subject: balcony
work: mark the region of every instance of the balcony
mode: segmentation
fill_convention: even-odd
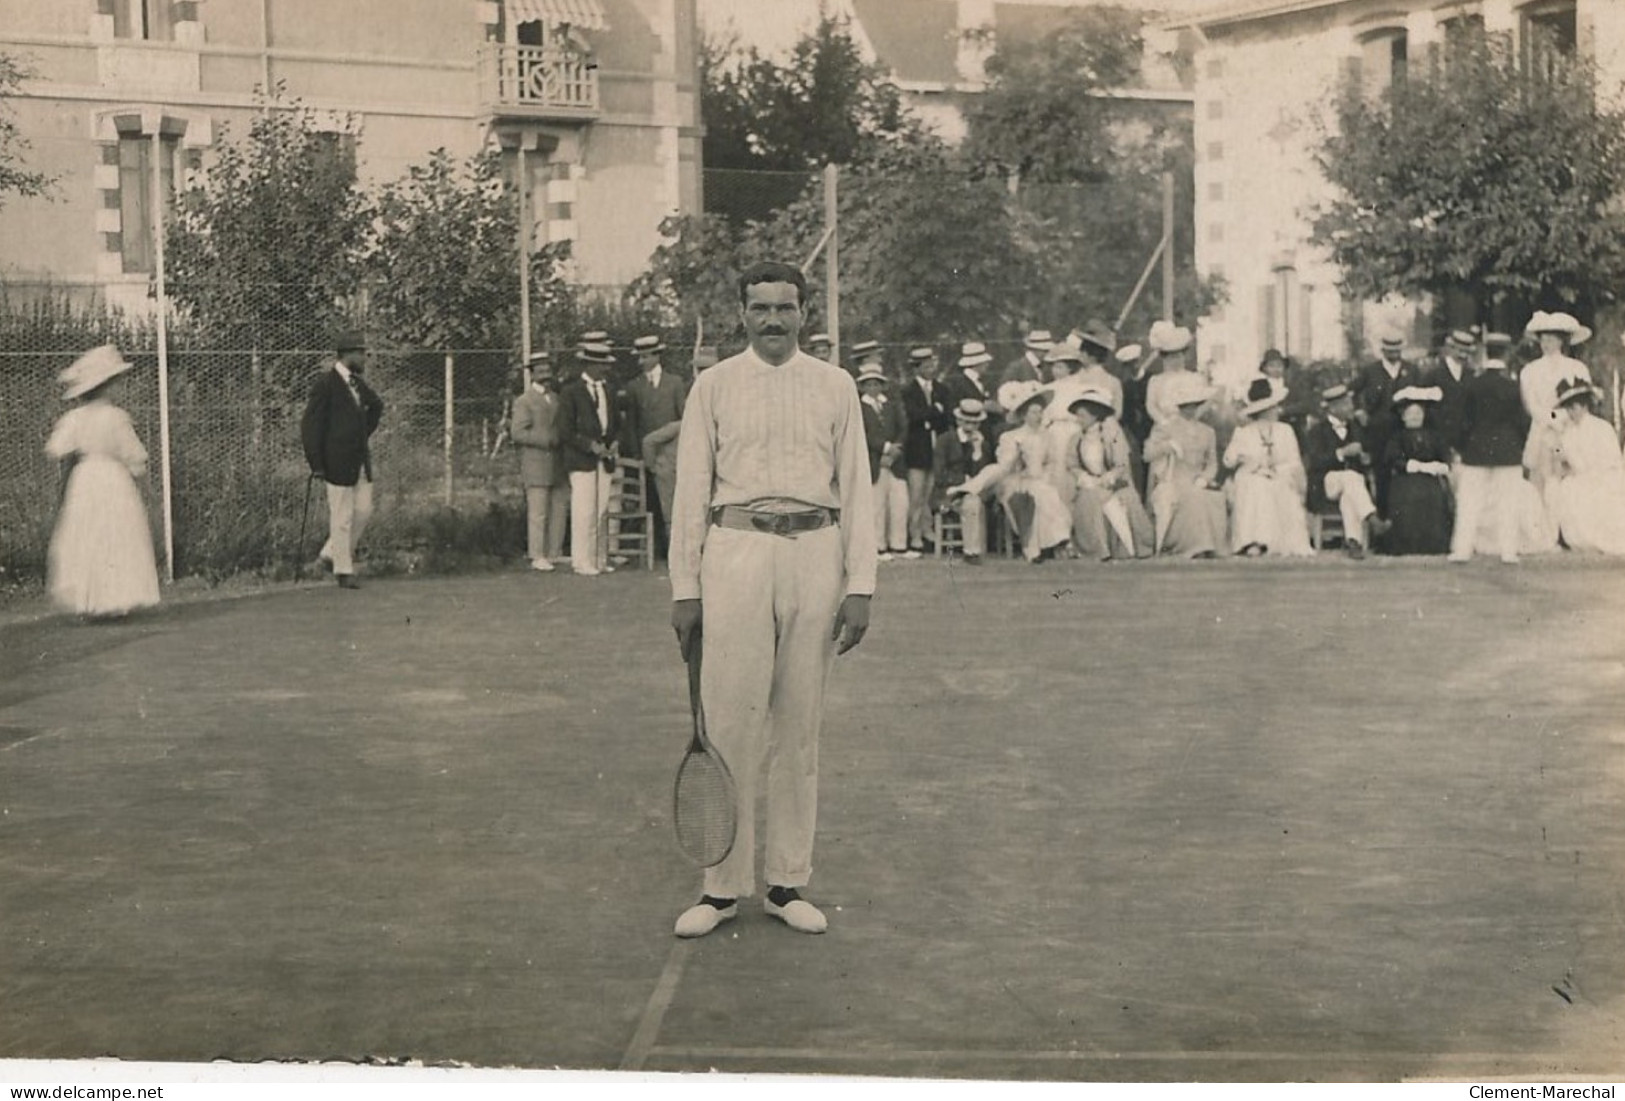
[[[598,117],[600,110],[598,74],[595,63],[585,54],[550,47],[489,45],[481,50],[480,67],[482,103],[493,118],[511,120],[590,121]]]

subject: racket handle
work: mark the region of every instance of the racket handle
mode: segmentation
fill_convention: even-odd
[[[696,634],[692,639],[687,663],[691,709],[697,719],[700,713],[700,683],[703,648],[703,634]]]

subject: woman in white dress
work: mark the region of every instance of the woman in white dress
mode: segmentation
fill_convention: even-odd
[[[54,601],[67,610],[91,617],[115,617],[159,602],[158,578],[146,510],[134,479],[144,474],[147,455],[126,412],[115,403],[125,373],[131,367],[111,344],[85,354],[61,374],[66,400],[79,400],[57,423],[45,448],[48,455],[71,464],[56,526],[48,552],[49,589]]]
[[[1071,541],[1071,514],[1057,489],[1057,482],[1069,482],[1062,456],[1055,452],[1050,434],[1044,430],[1044,416],[1050,392],[1036,382],[1016,380],[999,387],[998,402],[1018,424],[1000,436],[995,453],[999,469],[998,498],[1022,537],[1024,556],[1031,562],[1046,561]],[[1019,498],[1030,501],[1031,521],[1024,523],[1026,511]]]
[[[1583,380],[1571,379],[1562,384],[1557,393],[1558,416],[1547,429],[1554,476],[1545,487],[1550,514],[1556,519],[1562,543],[1572,550],[1625,556],[1625,463],[1613,427],[1592,412],[1595,388]]]
[[[1248,556],[1271,555],[1308,556],[1312,554],[1304,505],[1307,479],[1294,430],[1280,420],[1280,407],[1287,397],[1286,389],[1273,387],[1269,379],[1261,377],[1251,383],[1242,412],[1248,419],[1232,436],[1223,455],[1224,466],[1234,471],[1234,509],[1231,521],[1232,550]]]

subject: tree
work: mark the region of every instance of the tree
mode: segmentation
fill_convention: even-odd
[[[385,186],[376,203],[375,244],[368,270],[376,282],[370,300],[378,321],[401,343],[434,350],[505,348],[517,342],[519,291],[515,190],[504,182],[500,152],[490,151],[457,165],[443,148],[433,152],[426,164],[412,166],[405,178]]]
[[[167,236],[168,291],[208,336],[226,348],[306,350],[324,347],[328,331],[345,317],[347,301],[359,286],[371,215],[370,204],[356,184],[355,158],[334,135],[317,130],[311,114],[296,103],[271,101],[255,116],[242,141],[223,140],[208,173],[181,192]]]
[[[1000,39],[985,64],[986,89],[964,109],[968,131],[963,150],[966,160],[980,169],[1033,182],[1099,182],[1109,179],[1119,143],[1113,131],[1131,108],[1100,93],[1133,84],[1140,75],[1144,50],[1141,14],[1113,7],[1091,7],[1069,12],[1059,31],[1034,40]]]
[[[930,141],[926,127],[912,114],[883,66],[866,61],[851,35],[847,19],[824,14],[813,31],[799,39],[785,65],[763,56],[754,48],[742,51],[732,42],[705,41],[701,53],[703,157],[706,168],[766,171],[794,171],[818,168],[827,163],[850,165],[869,159],[885,146]]]
[[[46,174],[26,171],[23,167],[22,155],[30,146],[12,117],[10,107],[5,101],[16,93],[19,86],[31,73],[23,63],[11,55],[0,53],[0,199],[10,192],[26,198],[47,195],[54,181]]]
[[[1625,175],[1625,115],[1599,98],[1596,74],[1589,61],[1536,53],[1539,63],[1528,65],[1506,37],[1475,32],[1452,35],[1431,67],[1417,67],[1380,97],[1365,96],[1353,82],[1343,88],[1333,107],[1335,126],[1321,139],[1316,162],[1338,194],[1315,212],[1313,237],[1342,269],[1345,289],[1358,298],[1374,299],[1390,293],[1470,294],[1481,320],[1488,320],[1496,302],[1508,298],[1582,309],[1605,299],[1625,276],[1625,213],[1618,194]]]

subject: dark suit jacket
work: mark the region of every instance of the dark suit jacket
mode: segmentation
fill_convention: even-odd
[[[1521,465],[1523,449],[1531,421],[1522,401],[1518,384],[1505,370],[1487,370],[1470,380],[1464,389],[1464,425],[1458,449],[1463,463],[1474,466],[1504,467]]]
[[[1443,356],[1439,356],[1422,375],[1422,386],[1439,386],[1443,397],[1429,412],[1430,424],[1448,448],[1459,452],[1463,433],[1466,427],[1465,394],[1467,385],[1474,377],[1470,366],[1465,361],[1458,361],[1463,374],[1459,381],[1452,376]]]
[[[614,393],[606,379],[604,384],[608,409],[608,429],[600,429],[596,403],[584,377],[570,381],[559,393],[558,428],[560,454],[565,470],[572,472],[591,472],[601,461],[591,451],[591,443],[598,442],[607,446],[616,440],[619,427],[619,412]],[[603,470],[614,469],[614,461],[606,458],[602,462]]]
[[[931,396],[928,402],[919,380],[914,378],[903,387],[902,401],[908,429],[904,441],[904,464],[907,469],[932,469],[934,457],[934,444],[937,434],[947,430],[953,423],[948,385],[940,378],[932,383]]]
[[[1000,376],[999,385],[1014,381],[1036,381],[1042,383],[1049,381],[1041,360],[1036,366],[1025,351],[1022,356],[1007,365]]]
[[[646,376],[641,373],[630,381],[625,388],[626,399],[621,454],[641,459],[641,441],[649,433],[673,421],[680,421],[685,410],[687,389],[684,380],[662,365],[659,386],[651,386]]]
[[[934,481],[932,509],[941,509],[946,499],[946,489],[962,484],[995,460],[994,448],[984,439],[980,459],[973,457],[971,450],[962,443],[956,429],[943,433],[935,443],[933,468]]]
[[[1364,443],[1364,434],[1358,425],[1351,423],[1346,425],[1347,437],[1340,439],[1328,420],[1321,419],[1315,421],[1307,430],[1304,450],[1310,505],[1319,512],[1329,504],[1325,496],[1324,481],[1326,473],[1337,470],[1368,471],[1371,466],[1371,456],[1367,454],[1342,457],[1336,456],[1337,449],[1352,443]]]
[[[882,468],[882,453],[886,443],[900,444],[906,433],[906,422],[899,402],[888,398],[879,413],[866,401],[861,402],[872,481],[877,480]],[[900,457],[889,465],[894,474],[900,473],[902,466]]]
[[[357,484],[363,471],[372,480],[369,438],[381,420],[384,404],[359,374],[351,373],[359,394],[359,403],[333,365],[313,379],[301,426],[301,436],[307,463],[312,471],[322,473],[329,484],[352,487]]]
[[[950,373],[939,381],[948,393],[950,410],[963,400],[968,398],[986,402],[992,396],[987,383],[974,381],[961,369]]]
[[[1357,407],[1367,415],[1368,445],[1378,454],[1386,439],[1399,431],[1400,422],[1392,400],[1394,393],[1405,387],[1420,385],[1419,372],[1411,363],[1402,363],[1397,376],[1391,379],[1381,361],[1366,364],[1360,370],[1351,384]]]

